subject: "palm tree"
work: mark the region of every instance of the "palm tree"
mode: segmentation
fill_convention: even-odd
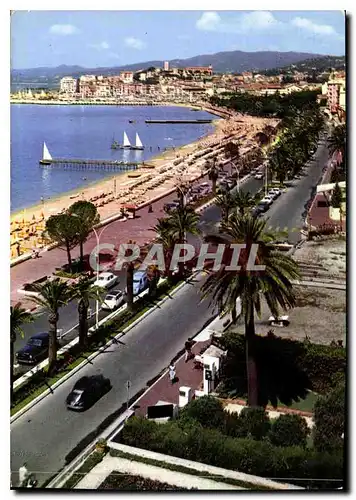
[[[182,244],[186,242],[186,232],[195,235],[201,234],[198,228],[200,217],[195,211],[192,207],[187,206],[182,208],[180,207],[171,211],[168,218],[169,232],[173,240],[177,243]],[[185,267],[184,266],[184,262],[179,262],[179,271],[180,275],[184,274]]]
[[[34,321],[34,316],[21,307],[21,303],[18,303],[14,306],[10,306],[10,385],[11,397],[10,401],[13,402],[13,382],[14,376],[13,372],[14,362],[14,348],[17,337],[19,334],[23,339],[24,335],[24,332],[22,328],[22,324],[27,324]]]
[[[249,215],[243,216],[236,214],[232,214],[227,224],[222,223],[222,230],[225,234],[218,237],[214,237],[213,241],[226,244],[245,244],[246,248],[241,253],[240,263],[241,267],[240,271],[226,269],[226,264],[222,265],[220,270],[209,275],[202,288],[203,298],[210,295],[213,301],[220,311],[227,310],[231,312],[233,322],[236,323],[236,300],[240,297],[242,313],[245,325],[246,359],[248,390],[248,405],[257,406],[259,402],[258,395],[258,376],[256,360],[255,311],[260,317],[261,311],[261,300],[263,296],[271,312],[277,318],[279,314],[279,308],[286,309],[295,306],[295,295],[293,290],[292,281],[300,278],[297,265],[292,258],[274,250],[271,246],[275,236],[265,231],[267,221],[254,218]],[[253,243],[258,245],[256,264],[265,266],[264,271],[251,271],[246,267]],[[231,255],[231,248],[227,246],[224,254]],[[232,263],[230,258],[228,264]]]
[[[73,297],[78,299],[79,330],[79,345],[83,348],[87,346],[88,336],[88,311],[91,299],[98,300],[96,301],[103,302],[101,294],[102,290],[98,287],[93,287],[91,282],[88,277],[82,277],[78,282],[73,288]]]
[[[211,180],[212,184],[212,192],[215,196],[216,190],[216,184],[218,177],[219,173],[219,169],[217,165],[216,164],[216,159],[215,159],[211,162],[207,162],[207,171],[209,180]]]
[[[71,300],[73,292],[66,283],[57,278],[51,281],[47,281],[42,285],[34,285],[34,291],[38,293],[38,296],[31,297],[31,300],[48,311],[49,331],[49,350],[48,354],[49,364],[48,373],[51,373],[57,361],[57,327],[59,316],[59,309]]]
[[[233,206],[235,206],[238,210],[241,216],[245,215],[246,211],[247,211],[253,207],[256,203],[256,199],[254,195],[252,195],[249,191],[244,192],[240,190],[233,193]]]
[[[162,245],[165,262],[165,274],[169,280],[172,276],[172,270],[170,269],[170,265],[174,249],[174,246],[177,242],[177,238],[172,232],[170,220],[169,218],[159,218],[156,225],[152,229],[156,234],[155,243]]]
[[[329,156],[332,157],[335,152],[340,153],[342,158],[342,162],[346,161],[345,160],[346,148],[346,124],[341,124],[343,125],[336,126],[333,131],[330,138],[329,137],[328,142]]]
[[[234,203],[234,197],[230,190],[228,189],[223,189],[217,196],[215,200],[215,205],[219,207],[221,211],[222,216],[222,220],[227,221],[230,213],[232,209],[236,206]]]

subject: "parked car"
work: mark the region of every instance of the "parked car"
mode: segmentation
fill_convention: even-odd
[[[118,281],[118,277],[112,273],[108,272],[104,272],[99,275],[97,280],[94,282],[92,286],[97,286],[103,288],[109,288],[115,285]]]
[[[259,217],[265,210],[261,206],[257,206],[252,209],[251,214],[254,217]]]
[[[271,193],[275,193],[277,197],[281,195],[282,193],[281,189],[277,188],[271,188],[269,192]]]
[[[104,302],[102,303],[101,308],[105,310],[113,310],[121,306],[125,303],[125,298],[124,300],[123,292],[120,290],[114,290],[112,291],[106,295]]]
[[[109,379],[100,374],[101,375],[85,376],[77,381],[72,390],[66,399],[66,405],[68,409],[83,411],[91,406],[112,388],[111,383]]]
[[[257,208],[259,208],[261,212],[262,213],[266,212],[270,207],[270,205],[271,204],[267,203],[260,202],[257,206]]]
[[[270,205],[273,203],[274,199],[272,196],[267,195],[259,202],[264,203],[268,203]]]
[[[175,209],[179,207],[179,202],[171,202],[164,204],[163,209],[167,212],[168,212]]]
[[[147,273],[144,271],[136,271],[135,273],[134,271],[133,282],[133,292],[134,296],[137,295],[143,291],[148,287],[148,280]],[[127,286],[125,289],[125,294],[127,294]]]
[[[271,190],[269,191],[267,196],[270,197],[274,200],[279,196],[278,193],[274,192],[276,191]]]
[[[27,344],[16,353],[17,362],[20,364],[36,364],[41,361],[47,358],[48,354],[49,340],[49,333],[39,333],[34,335],[28,340]]]
[[[254,177],[255,179],[259,180],[263,179],[263,174],[259,172],[255,174]]]

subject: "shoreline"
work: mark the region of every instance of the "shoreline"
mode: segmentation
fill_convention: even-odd
[[[76,194],[79,194],[75,198],[73,197],[71,203],[83,199],[81,195],[94,189],[98,191],[105,191],[105,189],[111,182],[112,186],[117,180],[117,192],[125,184],[136,181],[133,177],[131,182],[128,174],[133,173],[141,174],[142,178],[145,174],[154,173],[158,165],[156,164],[162,161],[166,162],[173,161],[172,154],[177,155],[181,155],[183,149],[197,146],[199,142],[215,134],[218,124],[222,120],[216,119],[212,121],[213,130],[202,136],[196,140],[175,148],[175,150],[171,149],[161,152],[143,163],[147,165],[154,164],[154,168],[147,169],[140,167],[136,170],[123,172],[110,175],[103,179],[99,179],[70,190],[62,192],[55,196],[45,199],[43,203],[40,201],[36,204],[27,206],[10,213],[10,217],[11,221],[18,219],[25,218],[34,214],[39,211],[44,211],[45,218],[55,213],[45,213],[52,210],[45,209],[50,205],[64,202],[68,198]],[[125,181],[119,186],[120,179]]]

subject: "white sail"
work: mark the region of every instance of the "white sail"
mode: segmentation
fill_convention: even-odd
[[[143,145],[137,132],[136,134],[136,147],[141,147],[139,148],[143,147]]]
[[[52,160],[52,156],[51,156],[47,147],[44,141],[43,148],[43,160]]]
[[[130,142],[126,133],[125,131],[124,133],[124,137],[123,146],[126,147],[131,146]]]

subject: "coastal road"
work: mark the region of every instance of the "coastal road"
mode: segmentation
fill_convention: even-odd
[[[199,289],[203,277],[199,276],[197,284],[184,287],[170,300],[127,333],[122,339],[123,343],[109,348],[105,353],[101,354],[90,364],[59,387],[50,395],[14,422],[11,426],[11,465],[13,485],[17,485],[17,470],[25,460],[30,471],[34,472],[41,482],[52,476],[64,465],[65,457],[80,441],[92,431],[109,415],[119,408],[126,400],[125,382],[130,379],[132,395],[145,386],[146,382],[167,366],[172,358],[184,345],[185,340],[200,330],[213,314],[208,301],[200,302]],[[113,385],[112,390],[88,411],[79,414],[67,411],[65,407],[65,398],[78,378],[92,373],[102,373],[109,377]],[[303,194],[290,196],[294,206],[289,207],[289,201],[283,202],[283,196],[276,202],[273,217],[276,225],[285,224],[289,227],[295,223],[298,210],[302,212],[305,201],[309,198],[309,191]],[[312,177],[318,180],[321,175],[323,150],[317,152],[315,166],[311,166],[308,176],[309,181],[304,181],[303,189],[308,189],[312,182]],[[205,213],[204,218],[210,215]]]
[[[301,229],[303,224],[302,214],[309,199],[322,174],[322,170],[328,160],[328,151],[326,141],[321,139],[314,157],[305,168],[300,178],[292,181],[288,190],[275,201],[264,217],[268,220],[267,226],[288,230],[288,240],[294,244],[298,242],[301,234],[296,229]],[[62,329],[62,335],[70,331],[61,341],[61,345],[65,345],[78,335],[76,328],[78,316],[76,300],[61,309],[58,329]],[[24,325],[25,339],[18,338],[15,345],[15,351],[23,346],[32,334],[47,331],[48,327],[47,315],[41,314],[33,324]],[[202,214],[199,226],[203,232],[214,231],[216,226],[220,219],[220,209],[215,206],[211,206]],[[241,191],[249,191],[254,195],[261,187],[264,181],[248,178],[241,186]],[[125,271],[115,272],[119,277],[119,283],[118,288],[124,289],[126,282]],[[110,312],[100,311],[98,319],[102,319]],[[91,305],[93,312],[96,310],[94,300]],[[188,239],[192,243],[197,239],[193,237]],[[109,234],[106,242],[111,241]]]
[[[200,330],[212,314],[208,301],[200,302],[199,287],[203,278],[199,276],[195,285],[188,285],[181,289],[172,299],[165,302],[161,309],[157,309],[142,322],[127,333],[122,339],[122,343],[111,347],[57,389],[11,425],[11,459],[12,485],[17,484],[17,471],[25,460],[28,465],[28,469],[35,473],[40,483],[50,477],[64,465],[65,456],[84,438],[91,432],[109,415],[117,410],[126,401],[127,393],[125,385],[127,380],[131,380],[131,396],[136,393],[145,386],[147,382],[168,365],[170,361],[183,346],[186,339]],[[65,406],[65,399],[76,381],[82,376],[97,373],[102,373],[111,379],[113,389],[90,409],[83,413],[69,412]]]

